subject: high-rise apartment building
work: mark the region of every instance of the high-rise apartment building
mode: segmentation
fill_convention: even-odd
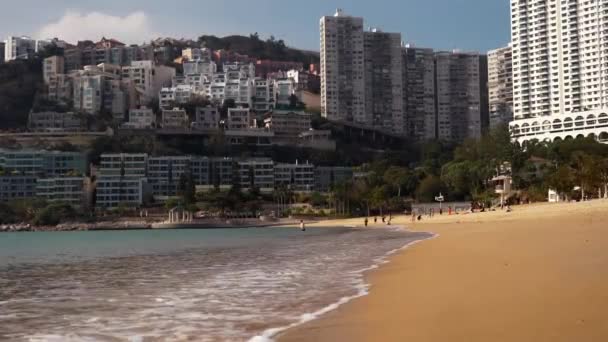
[[[608,1],[572,0],[537,0],[533,1],[511,0],[511,19],[512,29],[514,120],[511,124],[513,139],[522,142],[533,139],[550,141],[592,135],[608,142],[608,78],[606,74],[608,70],[608,49],[605,44],[608,37],[608,18],[605,14],[608,10]]]
[[[405,122],[403,112],[403,94],[401,33],[386,33],[376,29],[372,29],[368,32],[364,32],[365,98],[365,111],[368,124],[371,120],[372,125],[386,132],[403,135],[405,131]]]
[[[330,120],[363,124],[371,124],[370,116],[366,114],[365,101],[365,79],[363,18],[347,16],[340,8],[334,16],[325,16],[320,19],[321,42],[321,107],[322,115]]]
[[[435,109],[435,58],[433,49],[406,46],[402,51],[402,60],[403,69],[402,73],[403,81],[403,111],[405,115],[406,125],[406,135],[412,139],[418,141],[432,140],[436,138],[436,125],[437,123]]]
[[[510,44],[509,46],[490,51],[488,53],[488,82],[490,127],[493,128],[503,124],[507,124],[513,120],[513,81],[512,58],[512,50]]]
[[[484,97],[481,93],[485,91],[482,75],[487,75],[487,64],[482,60],[486,57],[475,53],[447,52],[436,52],[436,86],[437,92],[436,96],[437,126],[438,139],[457,142],[469,138],[481,138],[484,116],[487,112],[487,101],[484,105]]]
[[[320,24],[321,30],[321,115],[332,121],[363,126],[387,133],[411,138],[418,141],[437,139],[459,142],[467,138],[479,138],[488,125],[487,56],[474,53],[443,52],[435,53],[430,49],[420,49],[402,45],[400,33],[385,33],[375,29],[363,32],[363,18],[347,16],[339,9],[333,17],[323,17]]]

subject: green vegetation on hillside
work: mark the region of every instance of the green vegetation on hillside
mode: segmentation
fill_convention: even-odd
[[[42,89],[42,64],[39,58],[13,61],[6,63],[0,63],[0,129],[24,129],[27,125],[28,115],[36,96],[37,92]]]
[[[277,40],[273,35],[265,41],[260,39],[259,35],[256,33],[249,36],[250,37],[236,35],[223,37],[224,38],[208,35],[202,35],[197,41],[203,46],[215,50],[227,50],[258,59],[266,59],[280,61],[289,61],[300,62],[306,65],[312,63],[319,63],[320,58],[318,53],[310,52],[287,47],[283,40]]]

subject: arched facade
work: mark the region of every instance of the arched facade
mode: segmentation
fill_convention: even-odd
[[[592,137],[603,143],[608,143],[608,109],[606,110],[597,110],[534,118],[517,120],[510,123],[511,135],[514,141],[521,143],[532,140],[545,141],[558,141],[584,137]]]

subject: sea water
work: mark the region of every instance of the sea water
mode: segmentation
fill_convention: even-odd
[[[266,341],[282,329],[308,321],[368,291],[363,279],[363,272],[382,262],[387,254],[415,241],[428,238],[428,234],[386,229],[354,229],[342,228],[310,229],[304,233],[297,229],[272,228],[248,229],[46,233],[0,233],[0,341]]]

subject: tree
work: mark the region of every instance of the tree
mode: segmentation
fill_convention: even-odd
[[[34,225],[43,226],[55,226],[67,220],[73,219],[77,217],[77,213],[74,208],[70,205],[65,203],[52,203],[45,208],[39,211],[34,218],[32,222]]]
[[[321,193],[317,192],[313,192],[310,197],[310,204],[314,207],[321,207],[326,205],[326,199]]]
[[[403,188],[407,186],[410,183],[412,176],[408,169],[401,167],[395,166],[391,166],[384,174],[383,178],[384,182],[392,186],[398,190],[397,197],[401,198]]]
[[[14,211],[12,207],[9,205],[5,203],[0,203],[0,224],[7,224],[14,223],[16,219],[16,216]]]
[[[573,170],[567,165],[561,165],[548,177],[547,182],[548,186],[553,189],[559,194],[567,198],[574,188],[576,184],[575,176]]]
[[[590,191],[597,186],[600,181],[600,173],[597,164],[596,160],[591,156],[581,151],[578,151],[572,154],[572,161],[574,165],[575,169],[575,173],[576,177],[580,184],[582,200],[585,200],[587,197],[587,191]]]
[[[196,199],[196,186],[191,173],[187,172],[182,174],[179,180],[178,189],[178,195],[182,198],[184,206],[195,203]]]
[[[425,202],[429,203],[434,201],[435,196],[436,196],[442,191],[443,187],[441,180],[437,177],[432,175],[426,177],[419,185],[416,191],[416,197],[419,202]]]
[[[463,198],[471,195],[471,186],[472,180],[470,179],[471,173],[470,174],[471,164],[469,161],[455,162],[455,161],[447,164],[443,167],[441,179],[448,188],[453,196],[457,198]]]
[[[383,215],[384,209],[387,205],[390,198],[390,187],[387,185],[383,185],[373,189],[371,193],[371,199],[370,199],[372,207],[380,211],[380,215]]]

